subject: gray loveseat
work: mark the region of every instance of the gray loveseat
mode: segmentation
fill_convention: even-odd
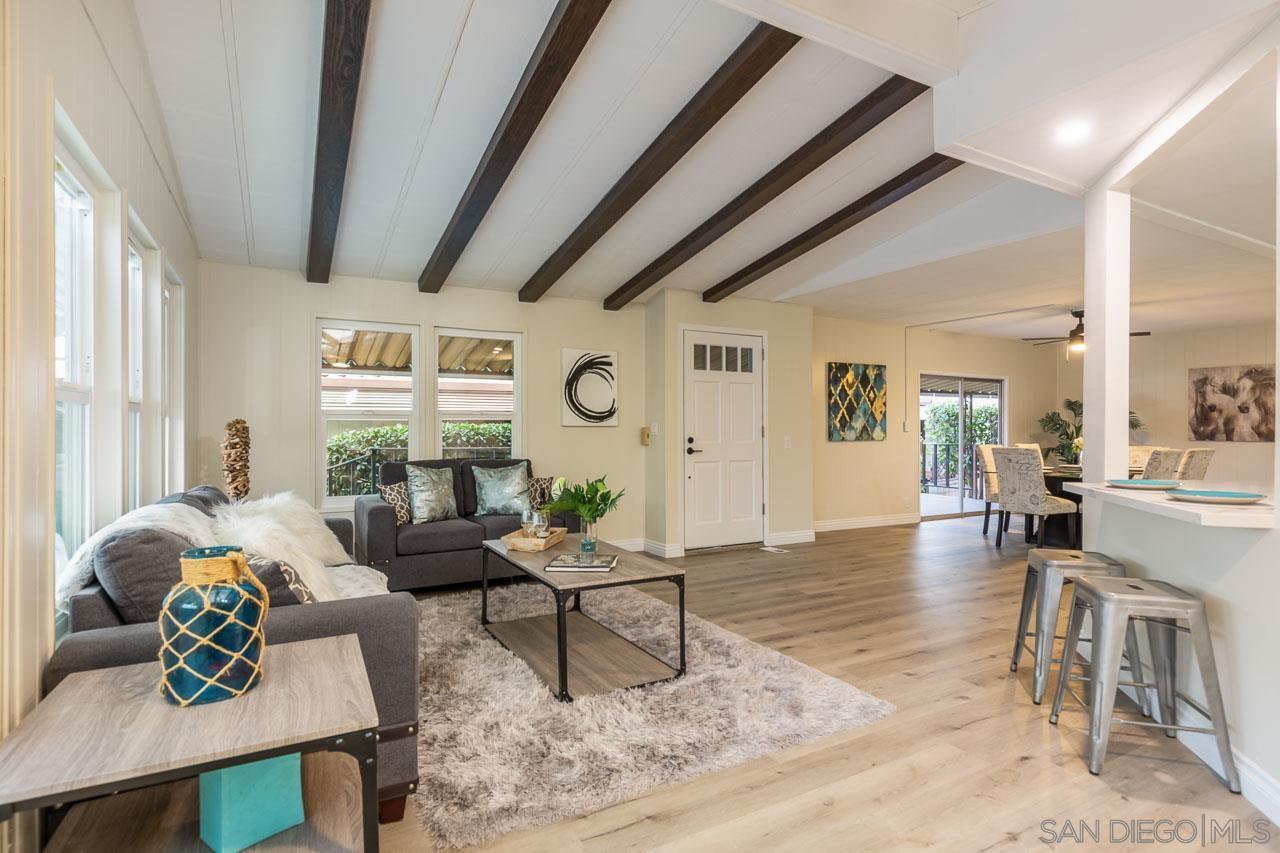
[[[380,810],[383,819],[398,819],[403,812],[404,797],[416,789],[418,781],[417,741],[418,723],[418,617],[415,598],[404,593],[282,606],[273,601],[264,628],[268,645],[349,634],[358,636],[379,718],[378,771]],[[44,670],[42,689],[46,695],[71,673],[157,660],[160,644],[156,595],[169,588],[179,575],[177,558],[183,544],[170,534],[148,529],[104,539],[94,551],[95,581],[69,599],[70,633],[60,644]],[[212,505],[228,500],[218,489],[205,486],[165,498],[163,502],[181,502],[210,513]],[[138,578],[138,562],[131,565],[132,579],[123,579],[111,564],[125,553],[156,555],[153,577]],[[326,520],[346,550],[351,551],[352,523],[346,519]]]
[[[354,554],[358,562],[375,568],[387,575],[390,590],[411,590],[481,580],[482,541],[496,539],[520,528],[521,518],[517,515],[478,515],[474,467],[503,467],[524,463],[531,478],[533,474],[531,462],[518,459],[480,460],[446,459],[382,463],[379,482],[388,485],[407,481],[406,465],[451,469],[453,474],[454,492],[460,518],[417,524],[398,524],[392,507],[377,494],[356,497],[354,523]],[[556,517],[551,522],[576,533],[580,527],[578,519]],[[491,562],[492,577],[511,577],[516,571]]]

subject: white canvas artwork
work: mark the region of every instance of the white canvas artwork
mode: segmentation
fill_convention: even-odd
[[[562,348],[561,397],[562,426],[616,427],[618,421],[617,392],[617,352]]]

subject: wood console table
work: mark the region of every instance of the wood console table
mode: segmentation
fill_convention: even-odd
[[[0,745],[0,821],[20,810],[54,807],[57,829],[48,841],[50,850],[131,849],[199,850],[196,776],[203,772],[295,752],[303,753],[303,788],[306,822],[264,842],[273,849],[377,850],[377,714],[357,638],[347,635],[265,647],[263,682],[241,698],[180,709],[166,702],[158,692],[159,662],[77,673],[68,677],[39,704]]]

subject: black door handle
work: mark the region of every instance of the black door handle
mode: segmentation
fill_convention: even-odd
[[[686,450],[687,455],[704,452],[701,450],[695,449],[689,446]]]

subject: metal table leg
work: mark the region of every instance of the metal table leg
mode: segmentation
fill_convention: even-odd
[[[557,618],[558,672],[559,688],[558,699],[563,702],[571,702],[572,698],[568,689],[567,631],[566,620],[566,603],[570,593],[556,591],[554,595],[556,604]]]
[[[678,676],[683,676],[686,671],[686,638],[685,615],[685,580],[683,576],[673,579],[678,589],[679,650],[679,665]]]
[[[481,625],[489,625],[489,620],[487,614],[487,605],[488,575],[490,555],[488,548],[482,548],[482,578]]]
[[[358,761],[361,777],[362,813],[364,849],[365,853],[377,853],[379,845],[378,809],[377,760],[377,738],[375,732],[367,732],[360,739],[362,749],[353,749],[351,753]]]

